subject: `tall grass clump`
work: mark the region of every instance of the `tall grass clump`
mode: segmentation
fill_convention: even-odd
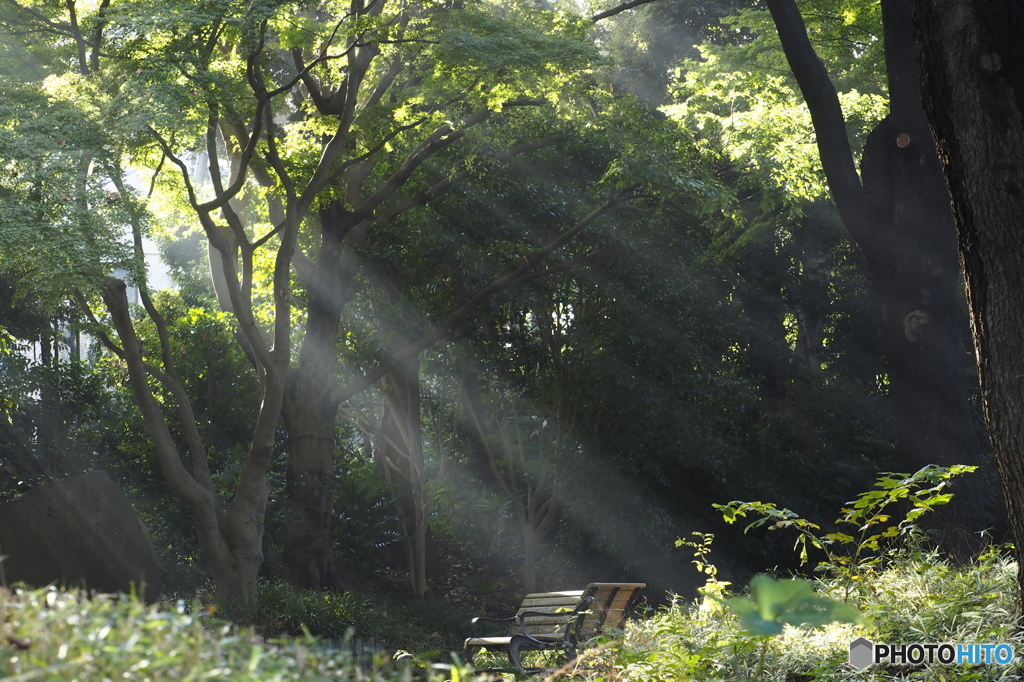
[[[314,637],[263,639],[253,631],[199,615],[201,608],[192,613],[180,601],[176,608],[149,607],[129,597],[90,597],[80,592],[51,588],[33,591],[0,589],[0,679],[15,682],[34,680],[147,680],[151,681],[217,679],[257,682],[283,680],[358,680],[368,682],[470,680],[471,672],[457,665],[433,664],[406,654],[398,661],[382,655],[357,660],[350,648],[328,646]]]
[[[259,604],[254,620],[262,634],[298,636],[309,634],[329,640],[341,640],[353,633],[366,638],[368,634],[364,616],[369,609],[368,603],[358,599],[349,593],[327,592],[299,588],[283,581],[269,581],[261,579],[258,585]]]

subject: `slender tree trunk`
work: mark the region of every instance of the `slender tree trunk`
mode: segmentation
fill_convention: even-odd
[[[523,541],[523,562],[521,568],[521,574],[525,590],[529,593],[538,591],[537,574],[537,551],[539,548],[539,538],[537,538],[535,530],[532,526],[522,525],[521,529]]]
[[[559,456],[559,445],[547,451],[537,442],[538,451],[531,457],[530,446],[517,432],[519,417],[518,412],[513,406],[511,415],[493,413],[489,419],[476,382],[480,380],[475,371],[464,369],[460,383],[460,399],[465,417],[465,433],[472,449],[480,459],[477,466],[487,472],[481,477],[488,486],[503,493],[513,505],[522,541],[523,560],[520,569],[520,575],[526,590],[532,592],[538,590],[537,561],[542,545],[551,535],[558,521],[558,508],[553,487],[556,463],[543,459]],[[567,408],[562,393],[552,399],[563,408],[551,417],[551,429]],[[497,452],[489,441],[488,432],[500,434],[500,445]],[[544,434],[537,434],[539,440],[544,438]]]
[[[431,539],[429,531],[430,500],[426,499],[427,493],[421,422],[421,407],[419,373],[420,367],[419,357],[415,356],[401,364],[386,376],[383,382],[384,402],[375,455],[378,469],[387,479],[405,530],[406,542],[406,567],[409,572],[412,591],[418,597],[423,597],[427,588],[427,563]]]
[[[789,350],[786,339],[785,318],[785,302],[777,284],[772,284],[769,280],[781,281],[781,271],[788,267],[787,259],[779,258],[774,252],[774,248],[759,246],[748,249],[746,261],[739,265],[739,273],[745,285],[738,288],[737,295],[746,316],[750,320],[751,348],[751,362],[759,376],[762,389],[771,396],[780,397],[788,390],[787,382],[790,372],[788,364]],[[766,255],[765,250],[773,251]]]
[[[192,450],[192,472],[188,471],[171,435],[161,406],[152,394],[141,345],[134,331],[124,282],[108,277],[104,282],[103,299],[122,345],[122,356],[128,367],[130,385],[164,476],[172,491],[186,504],[193,518],[201,553],[208,566],[216,588],[218,602],[242,617],[253,614],[257,604],[257,575],[263,559],[262,544],[266,506],[270,491],[265,474],[273,449],[273,436],[280,413],[283,382],[279,367],[268,367],[263,380],[263,402],[251,446],[242,468],[235,496],[225,510],[220,506],[205,457],[201,450]],[[182,389],[177,393],[179,412],[187,432],[194,425],[194,417],[190,425],[191,408]],[[175,381],[165,373],[162,380],[172,387]]]
[[[924,101],[952,200],[961,260],[966,280],[973,335],[981,383],[981,402],[1006,501],[1011,535],[1018,558],[1018,581],[1024,587],[1024,382],[1024,353],[1020,352],[1024,333],[1024,94],[1024,6],[1016,0],[912,0],[917,40],[922,64]]]

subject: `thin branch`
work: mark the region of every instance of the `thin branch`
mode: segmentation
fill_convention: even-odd
[[[454,130],[446,125],[440,127],[408,156],[402,166],[397,170],[373,193],[352,211],[351,219],[354,224],[370,217],[376,208],[395,193],[421,164],[437,152],[446,148],[465,135],[467,130],[487,119],[491,113],[490,109],[484,108],[471,115],[460,128]]]
[[[93,32],[92,41],[92,48],[90,56],[90,61],[93,72],[98,72],[100,68],[99,57],[100,59],[100,48],[102,41],[103,33],[103,29],[107,21],[106,14],[110,4],[110,0],[102,0],[97,11],[97,22]]]
[[[88,331],[98,338],[103,346],[116,355],[120,359],[125,360],[125,351],[111,339],[96,316],[90,305],[85,297],[79,289],[75,288],[72,294],[79,306],[90,321],[94,328]]]
[[[136,402],[142,413],[156,454],[168,484],[177,495],[187,502],[194,512],[209,502],[210,491],[201,486],[184,467],[172,438],[161,408],[150,390],[146,379],[141,345],[134,331],[123,282],[107,277],[103,287],[103,297],[115,328],[124,348],[124,358],[128,368],[131,386]]]
[[[290,80],[283,85],[267,93],[268,98],[272,98],[289,91],[300,81],[304,83],[312,96],[314,89],[311,84],[315,84],[310,73],[313,68],[324,63],[347,56],[357,45],[351,45],[342,52],[334,55],[327,55],[323,53],[308,64],[303,66],[301,58],[301,50],[297,49],[291,50],[298,73]],[[327,104],[317,90],[317,97],[313,97],[315,105],[318,96],[323,104]],[[317,109],[322,110],[318,104]]]
[[[127,360],[124,349],[116,344],[108,335],[81,291],[76,288],[71,294],[89,320],[92,326],[88,333],[95,335],[104,347],[122,360]],[[154,366],[148,363],[144,363],[145,371],[170,390],[169,378],[166,374]]]
[[[258,366],[266,369],[271,361],[271,355],[250,308],[246,307],[239,287],[234,257],[228,251],[230,245],[219,233],[219,228],[209,214],[215,207],[207,208],[212,202],[199,205],[186,165],[171,150],[168,144],[156,130],[150,127],[152,133],[169,159],[179,168],[185,184],[190,203],[197,215],[206,233],[208,240],[221,255],[228,287],[229,298],[243,335],[248,342]]]
[[[72,27],[68,24],[58,23],[53,21],[37,10],[33,8],[21,5],[13,0],[3,0],[8,4],[21,11],[25,12],[51,28],[65,35],[72,31]]]
[[[497,458],[487,438],[487,434],[471,398],[466,388],[467,377],[463,376],[460,397],[465,411],[478,440],[487,456],[488,466],[495,479],[508,497],[512,498],[514,494],[505,479],[498,470]]]
[[[361,155],[348,160],[340,164],[328,179],[328,183],[336,181],[340,176],[340,174],[352,166],[368,160],[375,155],[391,141],[403,132],[417,127],[429,120],[431,114],[438,110],[436,108],[432,108],[427,111],[425,116],[408,124],[399,126],[390,132],[368,151]]]
[[[77,19],[77,14],[75,6],[75,0],[66,0],[66,5],[69,15],[71,33],[76,45],[78,56],[80,73],[83,75],[89,75],[89,64],[87,60],[86,49],[86,42],[80,30]]]
[[[172,394],[177,404],[177,409],[193,465],[193,472],[199,483],[212,492],[215,490],[206,453],[196,424],[196,420],[189,397],[177,373],[166,320],[153,304],[144,272],[137,284],[144,307],[157,330],[164,370],[159,378]],[[132,232],[133,245],[136,260],[143,264],[145,259],[142,240],[141,217],[137,207],[124,186],[120,169],[115,166],[108,174],[127,206]]]
[[[155,184],[160,173],[167,158],[167,154],[162,151],[161,159],[154,171],[148,191],[146,195],[147,199],[151,198],[155,188]]]
[[[555,133],[539,141],[520,144],[501,153],[480,161],[471,168],[463,167],[449,175],[426,190],[417,194],[396,206],[371,218],[373,224],[386,222],[417,206],[422,205],[439,196],[452,186],[466,177],[472,172],[477,172],[492,164],[506,161],[521,154],[537,150],[550,145],[566,137],[565,133]]]
[[[217,142],[217,137],[220,132],[219,117],[216,107],[211,106],[207,126],[206,137],[210,176],[216,196],[224,195],[224,190],[220,167]],[[220,206],[223,215],[233,233],[237,244],[245,249],[250,249],[250,244],[242,222],[229,201]],[[239,159],[239,167],[236,172],[232,167],[232,171],[236,174],[236,179],[245,173]],[[230,161],[230,151],[224,144]],[[247,288],[243,282],[243,289]],[[229,142],[225,138],[225,143]]]
[[[162,135],[151,126],[146,126],[162,149],[164,157],[169,159],[178,167],[184,182],[190,205],[198,214],[202,215],[210,211],[202,211],[198,199],[190,174],[186,165],[182,160],[173,153],[168,142],[164,139]]]
[[[658,1],[659,0],[633,0],[619,5],[610,9],[597,13],[590,18],[590,21],[594,23],[634,8],[643,5]]]

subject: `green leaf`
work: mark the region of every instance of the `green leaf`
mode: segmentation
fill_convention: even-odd
[[[784,625],[818,627],[834,622],[860,623],[863,617],[855,608],[837,600],[815,594],[811,582],[803,579],[778,580],[762,573],[751,580],[749,597],[734,597],[723,602],[738,615],[741,627],[749,634],[760,637],[768,637],[780,634]]]

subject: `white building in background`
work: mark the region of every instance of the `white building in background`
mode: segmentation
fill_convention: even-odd
[[[151,293],[163,289],[176,289],[177,285],[170,276],[169,270],[161,257],[159,247],[149,238],[143,237],[143,250],[146,267],[148,288]],[[126,290],[129,303],[138,305],[142,304],[141,296],[138,287],[129,285]],[[126,270],[118,268],[113,272],[113,276],[123,280],[127,275]]]

